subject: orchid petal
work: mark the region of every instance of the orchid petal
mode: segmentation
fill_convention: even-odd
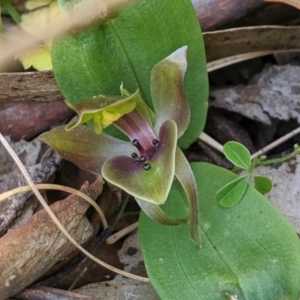
[[[156,117],[154,113],[147,105],[142,99],[139,94],[139,97],[136,97],[136,108],[138,111],[148,123],[148,124],[152,126],[156,123],[155,122]],[[123,82],[120,87],[120,89],[121,95],[125,96],[129,96],[130,94],[123,86]]]
[[[144,201],[138,198],[135,198],[135,199],[145,214],[153,220],[163,225],[176,225],[183,224],[188,222],[188,217],[184,219],[173,219],[169,218],[165,212],[161,209],[159,205],[152,203]]]
[[[103,177],[108,181],[122,189],[128,193],[142,200],[158,204],[165,203],[173,181],[175,168],[175,155],[177,136],[177,130],[176,123],[171,120],[167,120],[161,127],[159,135],[159,142],[160,144],[155,154],[146,162],[136,161],[132,157],[124,156],[114,157],[106,161],[103,166],[102,171]],[[144,170],[145,164],[148,164],[152,167],[148,170]]]
[[[130,113],[123,116],[123,117],[116,121],[114,125],[117,127],[130,138],[132,142],[135,138],[141,146],[140,153],[146,157],[151,156],[155,151],[153,144],[153,140],[157,137],[154,135],[152,127],[148,123],[139,112],[135,109]]]
[[[54,129],[39,136],[39,139],[48,144],[61,155],[61,156],[70,161],[82,169],[97,174],[101,174],[101,169],[104,162],[111,157],[118,155],[129,155],[135,150],[131,143],[120,140],[104,134],[100,135],[96,135],[93,130],[85,126],[81,126],[74,128],[71,132],[66,132],[64,126],[54,128]]]
[[[190,207],[190,212],[191,234],[192,238],[197,244],[201,246],[201,242],[199,232],[199,223],[198,192],[197,185],[194,174],[186,158],[178,146],[176,149],[175,168],[175,175],[178,180],[182,186],[188,199]]]
[[[132,111],[136,106],[137,99],[140,98],[138,90],[133,95],[120,96],[107,96],[99,95],[83,101],[75,105],[67,103],[70,108],[76,111],[79,116],[77,120],[74,122],[69,123],[66,127],[67,131],[74,129],[75,127],[85,123],[88,121],[93,119],[95,122],[95,133],[102,132],[102,125],[104,125],[103,127],[110,125],[113,121],[126,114]],[[113,119],[112,117],[109,125],[108,121],[106,113],[113,114]]]
[[[184,76],[187,66],[186,56],[187,46],[184,46],[173,53],[169,56],[158,63],[152,68],[150,87],[151,85],[151,95],[154,108],[157,115],[157,118],[155,126],[155,131],[157,132],[163,122],[170,119],[174,120],[176,122],[178,130],[178,137],[182,136],[189,124],[190,118],[190,112],[188,103],[183,90],[183,84]]]

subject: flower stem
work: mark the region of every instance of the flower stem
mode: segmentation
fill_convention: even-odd
[[[186,194],[189,201],[190,209],[190,217],[191,233],[191,237],[201,248],[202,244],[199,232],[199,218],[198,195],[197,186],[194,175],[188,162],[181,150],[177,146],[176,150],[175,167],[175,175],[181,184]]]
[[[17,10],[15,8],[10,2],[9,0],[4,0],[0,1],[2,5],[7,11],[11,17],[15,22],[17,24],[19,24],[21,21],[21,17]]]
[[[160,224],[165,225],[175,225],[184,224],[188,222],[188,218],[180,219],[173,219],[169,218],[165,212],[161,209],[159,205],[142,200],[136,197],[135,196],[135,200],[136,200],[140,207],[148,217]]]
[[[291,153],[283,157],[273,159],[265,160],[267,159],[261,160],[262,159],[257,159],[254,163],[255,166],[262,165],[268,165],[277,163],[281,163],[285,161],[289,160],[294,157],[298,155],[300,153],[300,149],[299,147],[295,147],[295,150]]]

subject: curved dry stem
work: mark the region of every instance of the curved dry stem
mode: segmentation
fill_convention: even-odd
[[[10,146],[1,133],[0,134],[0,141],[9,153],[19,168],[32,190],[35,195],[38,199],[43,207],[47,212],[53,221],[70,242],[78,249],[88,257],[100,265],[116,273],[124,276],[130,278],[138,280],[145,282],[151,282],[148,278],[135,275],[116,268],[102,261],[90,253],[74,240],[67,231],[62,225],[48,205],[41,195],[40,193],[31,179],[27,171],[22,163],[19,158]]]
[[[38,190],[58,190],[66,192],[72,194],[76,195],[82,198],[86,201],[93,206],[98,213],[103,224],[104,229],[108,228],[108,224],[105,216],[102,210],[101,209],[94,200],[82,192],[72,188],[56,184],[37,184],[35,185]],[[23,186],[11,190],[4,193],[0,194],[0,202],[9,197],[16,194],[23,192],[31,191],[31,187],[29,186]]]
[[[202,132],[199,137],[198,139],[202,141],[213,148],[214,149],[218,151],[223,154],[223,146],[218,142],[206,134],[207,133]]]
[[[136,222],[132,224],[121,230],[107,238],[106,241],[107,244],[113,244],[126,235],[127,235],[131,232],[137,229],[138,227],[138,222]]]
[[[258,157],[266,153],[276,147],[280,145],[291,138],[300,133],[300,127],[298,127],[287,134],[276,140],[255,153],[251,155],[251,159],[257,158]]]
[[[287,49],[283,49],[281,50],[269,50],[253,52],[227,57],[207,63],[207,71],[210,72],[220,69],[233,64],[251,59],[259,57],[277,53],[295,52],[299,52],[300,50],[300,49],[293,49],[285,50]]]

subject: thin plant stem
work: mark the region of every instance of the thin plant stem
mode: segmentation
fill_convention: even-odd
[[[191,237],[201,248],[202,244],[200,237],[199,226],[199,210],[197,184],[194,175],[188,162],[181,150],[177,146],[176,150],[175,171],[175,175],[178,180],[182,186],[188,199],[190,207],[190,214],[189,218],[191,229]]]
[[[125,208],[126,208],[130,198],[130,195],[128,194],[126,194],[125,198],[119,211],[112,226],[113,230],[117,224],[123,216],[124,214]]]
[[[104,214],[101,209],[95,202],[95,201],[85,194],[75,189],[68,187],[55,184],[36,184],[35,187],[39,190],[58,190],[62,191],[79,196],[92,205],[98,213],[102,222],[104,228],[108,228],[108,224]],[[9,197],[18,193],[29,191],[31,191],[31,187],[29,186],[22,186],[1,194],[0,195],[0,202]]]
[[[278,146],[289,139],[300,133],[300,127],[298,127],[282,137],[273,142],[252,155],[251,154],[251,159],[257,158],[258,157],[264,154]]]
[[[0,39],[3,33],[3,27],[2,18],[1,11],[2,5],[0,0]]]
[[[211,72],[225,67],[231,65],[236,64],[236,63],[248,60],[255,58],[278,53],[295,52],[299,52],[300,48],[295,48],[297,49],[291,49],[285,50],[287,49],[277,50],[268,50],[252,52],[241,54],[236,55],[223,58],[207,63],[207,72]]]
[[[84,268],[80,273],[75,279],[71,285],[68,290],[70,291],[74,289],[79,281],[86,273],[93,264],[95,262],[91,260],[88,260],[86,263]],[[110,232],[114,231],[113,230],[113,229],[122,217],[124,215],[124,211],[128,203],[130,196],[131,195],[127,194],[117,215],[113,224],[110,228]],[[103,244],[104,239],[101,239],[95,251],[99,250]],[[106,238],[106,243],[109,238],[110,237]],[[107,244],[111,244],[113,243],[109,243]]]
[[[18,24],[21,22],[21,17],[17,10],[15,8],[10,2],[9,0],[2,0],[0,1],[2,5],[6,10],[14,21]]]
[[[223,146],[218,142],[206,134],[207,133],[202,132],[199,137],[200,140],[204,142],[210,146],[214,149],[220,152],[221,153],[223,153]]]
[[[277,163],[281,163],[285,161],[289,160],[294,157],[298,155],[300,153],[300,149],[299,148],[297,149],[291,153],[283,157],[273,159],[265,160],[259,160],[259,159],[254,162],[255,166],[262,165],[268,165]]]
[[[138,227],[138,222],[136,222],[119,231],[112,235],[106,240],[107,244],[113,244],[123,237],[127,235],[131,232],[137,229]]]
[[[300,148],[299,146],[295,146],[295,150],[291,153],[283,157],[272,159],[266,160],[264,157],[263,159],[257,158],[253,159],[251,164],[251,168],[248,170],[249,174],[252,174],[254,170],[255,167],[262,165],[269,165],[277,163],[281,163],[287,161],[300,154]],[[239,167],[234,167],[234,168],[230,170],[235,173],[236,173],[243,170],[244,172],[244,169],[242,169]]]

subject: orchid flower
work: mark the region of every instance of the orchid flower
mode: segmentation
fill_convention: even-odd
[[[190,167],[185,157],[177,145],[177,139],[182,136],[189,124],[190,114],[189,106],[183,90],[183,81],[187,66],[186,54],[188,49],[185,45],[155,65],[152,70],[150,83],[152,99],[155,115],[140,97],[139,90],[130,95],[121,85],[121,96],[95,96],[76,105],[67,104],[78,113],[78,119],[65,126],[59,127],[41,135],[40,139],[47,143],[65,158],[83,169],[96,174],[100,174],[109,182],[134,196],[141,208],[149,217],[163,224],[174,225],[190,221],[192,238],[200,245],[200,239],[198,229],[198,199],[196,182]],[[159,206],[166,201],[173,182],[175,175],[183,187],[189,201],[191,210],[190,216],[184,219],[176,220],[169,218]],[[129,138],[130,142],[115,138],[102,132],[103,128],[113,124]],[[81,124],[88,122],[93,122],[94,130]]]

